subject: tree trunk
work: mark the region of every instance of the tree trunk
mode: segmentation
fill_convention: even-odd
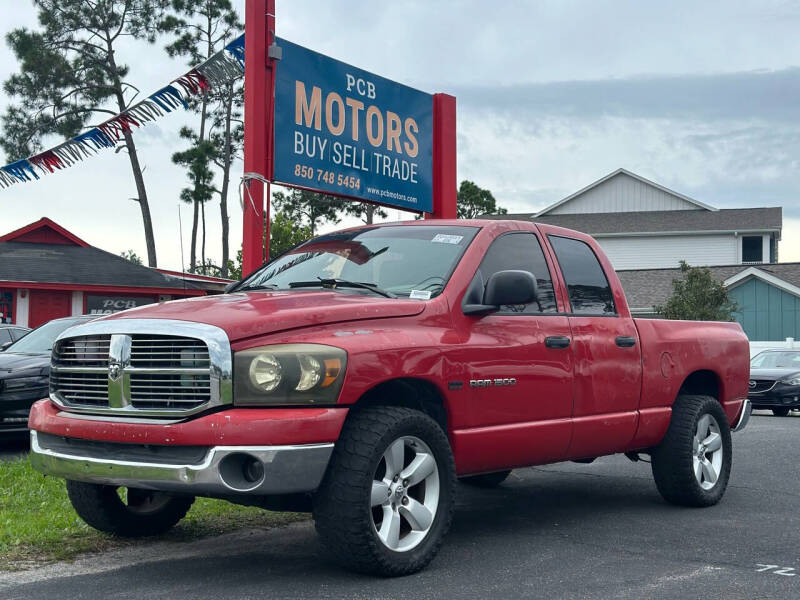
[[[232,82],[228,88],[228,94],[226,100],[226,119],[224,140],[223,177],[220,193],[220,208],[222,232],[222,268],[221,277],[228,277],[229,245],[229,220],[227,208],[227,197],[230,178],[232,144],[231,143],[231,126],[232,110],[234,99],[234,85]]]
[[[202,223],[202,233],[201,254],[201,258],[202,272],[205,276],[206,272],[206,256],[205,252],[206,244],[206,230],[205,207],[205,202],[201,203]]]
[[[133,138],[129,131],[123,131],[124,138],[137,190],[137,201],[141,209],[148,256],[148,265],[152,268],[157,267],[157,260],[155,243],[149,204],[141,167]],[[120,113],[127,108],[125,101],[121,82],[115,60],[113,48],[109,32],[105,31],[110,70],[113,74],[114,92]]]
[[[190,272],[196,272],[197,260],[196,254],[199,210],[199,204],[195,198],[193,201],[193,223],[191,236],[190,257]]]
[[[374,214],[375,210],[375,206],[367,203],[365,213],[365,223],[369,225],[373,224]]]

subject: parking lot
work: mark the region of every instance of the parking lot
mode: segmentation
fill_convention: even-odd
[[[154,544],[35,571],[0,574],[0,597],[29,599],[62,598],[470,598],[795,598],[800,596],[800,517],[800,480],[797,476],[797,440],[800,433],[800,416],[777,418],[761,412],[743,433],[734,436],[734,464],[731,484],[721,505],[707,509],[681,509],[664,503],[655,489],[647,463],[632,463],[620,456],[603,458],[590,465],[566,463],[517,471],[506,484],[496,490],[478,490],[461,486],[454,525],[438,558],[422,573],[402,579],[376,579],[342,572],[319,545],[309,521],[270,531],[250,531],[189,543]]]

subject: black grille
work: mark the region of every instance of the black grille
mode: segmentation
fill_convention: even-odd
[[[776,385],[776,381],[772,380],[750,380],[749,393],[762,393],[769,390]]]

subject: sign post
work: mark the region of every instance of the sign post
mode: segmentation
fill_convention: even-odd
[[[273,109],[272,85],[274,69],[272,62],[268,57],[267,50],[275,29],[275,0],[247,0],[245,10],[245,70],[244,145],[243,220],[242,277],[248,275],[264,262],[264,248],[265,220],[268,228],[269,219],[264,216],[265,196],[269,199],[269,183],[263,183],[271,178],[269,167],[271,150],[270,145]],[[268,212],[269,200],[266,204]]]
[[[245,89],[243,277],[262,265],[266,224],[266,258],[269,254],[269,182],[421,213],[427,218],[457,218],[456,127],[456,98],[446,94],[428,94],[334,59],[275,36],[275,0],[246,0],[245,39]],[[279,67],[274,57],[280,57]]]

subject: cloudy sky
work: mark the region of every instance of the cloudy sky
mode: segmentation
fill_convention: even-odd
[[[390,78],[430,92],[448,92],[458,97],[458,175],[489,189],[510,212],[537,211],[621,166],[705,203],[719,207],[784,206],[784,225],[781,260],[800,261],[800,52],[800,3],[787,1],[663,2],[577,0],[477,2],[473,1],[277,0],[277,35]],[[46,215],[95,245],[116,253],[130,248],[146,256],[138,205],[128,199],[136,194],[125,155],[106,152],[68,170],[0,192],[0,234]],[[192,118],[184,113],[167,117],[136,132],[153,214],[160,267],[178,268],[181,263],[178,229],[178,195],[186,176],[169,158],[180,146],[176,131]],[[150,93],[187,69],[184,63],[166,57],[163,39],[153,46],[132,45],[121,48],[121,57],[131,66],[130,80]],[[36,11],[23,0],[15,1],[15,10],[0,23],[2,35],[19,26],[36,27]],[[220,259],[218,207],[209,205],[209,257]],[[229,199],[232,209],[232,249],[241,243],[241,213],[235,191]],[[0,49],[0,80],[17,69],[13,55],[4,45]],[[188,241],[190,213],[186,205],[182,209],[184,239]],[[10,101],[0,93],[0,112]],[[243,16],[244,0],[235,2]]]

